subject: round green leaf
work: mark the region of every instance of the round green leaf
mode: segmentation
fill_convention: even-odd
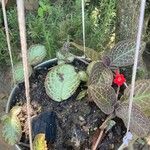
[[[63,64],[55,67],[50,71],[48,73],[45,82],[45,87],[47,95],[54,100],[59,102],[67,99],[71,96],[72,96],[74,92],[75,92],[78,87],[80,83],[80,79],[78,74],[76,73],[75,68],[71,65],[67,64]]]
[[[43,60],[46,56],[46,51],[45,46],[38,44],[36,45],[34,45],[29,48],[28,53],[28,60],[30,65],[36,65],[42,62]]]
[[[24,80],[24,73],[23,66],[22,62],[19,63],[14,66],[14,77],[16,82],[19,83],[23,82]],[[32,72],[32,67],[30,66],[28,66],[29,72],[29,78],[31,76]]]

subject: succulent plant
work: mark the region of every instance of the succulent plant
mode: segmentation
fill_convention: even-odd
[[[67,99],[71,96],[72,96],[74,92],[75,92],[78,87],[80,83],[80,78],[78,74],[75,70],[75,69],[72,65],[66,64],[62,64],[55,67],[50,71],[49,71],[45,80],[45,87],[47,95],[54,100],[60,102]]]
[[[20,62],[14,66],[14,77],[16,82],[19,83],[23,82],[24,80],[24,73],[23,66],[22,62]],[[29,67],[29,76],[31,76],[32,72],[32,67],[29,65],[28,69]]]
[[[36,45],[34,45],[29,48],[28,53],[28,60],[30,65],[38,65],[36,64],[41,63],[46,56],[46,51],[45,46],[38,44]]]

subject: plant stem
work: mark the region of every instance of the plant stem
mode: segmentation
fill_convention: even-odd
[[[114,114],[113,113],[109,115],[99,128],[101,130],[97,140],[94,146],[92,146],[92,150],[96,150],[99,144],[102,139],[102,134],[103,136],[104,130],[105,130],[107,126],[107,122],[113,118],[114,118]]]
[[[118,86],[116,95],[116,99],[118,99],[120,88],[120,86]]]

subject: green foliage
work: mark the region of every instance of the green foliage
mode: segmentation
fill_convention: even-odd
[[[22,133],[21,125],[20,121],[17,116],[21,111],[21,107],[17,106],[16,106],[14,107],[13,107],[9,114],[4,115],[1,119],[1,120],[3,124],[2,135],[7,143],[11,145],[13,145],[20,141]]]
[[[150,131],[150,121],[148,117],[147,117],[140,111],[138,107],[137,107],[133,104],[131,116],[130,131],[135,134],[139,137],[143,137],[147,136]],[[128,117],[127,113],[129,108],[129,104],[125,102],[121,104],[115,111],[116,111],[116,115],[123,120],[124,123],[127,128],[128,119]]]
[[[93,49],[86,47],[85,48],[85,56],[91,60],[94,61],[99,60],[101,55],[99,55],[101,54],[97,52]],[[70,44],[77,48],[77,49],[82,51],[83,53],[84,51],[84,47],[80,45],[75,43],[76,42],[70,42]]]
[[[61,49],[56,53],[56,56],[58,60],[58,64],[65,63],[69,63],[73,62],[73,61],[75,57],[74,55],[69,52],[69,45],[71,45],[67,42],[65,42],[65,43]]]
[[[76,100],[82,100],[87,94],[87,90],[84,90],[80,92],[77,97]]]
[[[23,66],[22,62],[17,63],[14,67],[14,77],[16,82],[19,83],[23,82],[24,80],[24,73]],[[31,76],[32,72],[32,67],[31,66],[27,67],[29,68],[29,76]]]
[[[34,45],[29,48],[28,53],[28,61],[30,65],[36,65],[42,62],[43,60],[46,56],[46,50],[44,46],[39,44],[35,45]]]
[[[74,93],[78,87],[80,83],[80,79],[78,74],[76,72],[74,67],[68,64],[63,64],[55,67],[50,71],[49,71],[45,80],[45,87],[47,95],[53,99],[54,100],[60,102],[67,99],[74,94]]]
[[[69,36],[72,41],[78,42],[82,43],[82,35],[81,2],[80,0],[62,1],[51,2],[48,0],[39,0],[39,6],[38,10],[32,11],[27,11],[26,14],[27,39],[28,45],[36,44],[38,43],[42,44],[46,47],[47,51],[47,58],[55,57],[56,53],[67,38]],[[99,50],[97,51],[102,51],[107,48],[107,46],[114,31],[115,21],[115,6],[116,0],[103,0],[98,3],[96,7],[99,13],[93,18],[93,13],[95,5],[92,1],[89,4],[85,9],[86,41],[86,45],[93,48]],[[11,42],[13,53],[13,58],[15,63],[21,59],[17,56],[21,53],[20,50],[20,44],[19,35],[16,6],[8,8],[7,13],[9,25],[9,30]],[[3,62],[10,63],[8,62],[9,58],[7,48],[6,40],[3,25],[1,20],[0,23],[0,57],[0,63]],[[2,16],[1,19],[2,21]]]
[[[141,111],[147,116],[149,117],[150,115],[150,80],[138,80],[137,82],[136,80],[135,89],[133,101],[134,104],[138,106]],[[121,98],[124,99],[126,101],[128,101],[130,94],[131,85],[130,84],[129,88],[126,89],[124,93],[124,96]]]
[[[45,139],[45,134],[39,133],[41,134],[37,134],[34,139],[33,144],[33,150],[48,150],[47,143]]]
[[[134,61],[134,55],[136,47],[136,45],[135,41],[131,40],[125,40],[123,41],[122,41],[116,44],[110,52],[111,53],[107,55],[109,56],[111,63],[110,61],[110,66],[114,66],[119,67],[133,65]],[[139,55],[140,59],[143,52],[146,44],[145,42],[144,42],[142,42],[140,50],[140,57]]]
[[[88,87],[88,94],[89,98],[95,102],[96,104],[103,112],[107,114],[111,114],[114,110],[114,104],[115,106],[117,99],[116,101],[116,96],[115,91],[111,86],[96,84],[96,85],[94,84],[89,86]]]
[[[84,71],[79,71],[78,74],[81,81],[86,82],[88,80],[88,76],[86,72]]]
[[[113,78],[113,74],[112,71],[101,62],[97,62],[93,65],[93,69],[92,67],[91,72],[89,76],[88,85],[95,84],[93,85],[97,84],[101,84],[100,85],[102,84],[110,86],[112,85]]]

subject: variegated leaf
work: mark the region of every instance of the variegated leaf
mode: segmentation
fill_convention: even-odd
[[[107,114],[111,114],[114,110],[114,106],[117,100],[116,99],[116,95],[114,90],[111,86],[101,85],[101,86],[97,84],[98,85],[90,85],[88,88],[88,94],[89,98],[91,98],[102,111]]]
[[[136,42],[132,40],[124,40],[116,44],[114,48],[110,51],[110,54],[108,54],[108,58],[109,57],[111,62],[110,65],[110,66],[114,66],[119,67],[133,65],[134,61],[134,55],[136,46]],[[140,58],[144,50],[145,46],[145,42],[142,42],[141,45],[139,58]]]
[[[37,134],[34,139],[33,144],[33,150],[48,150],[47,144],[45,138],[45,134],[41,133],[39,134]]]
[[[53,99],[54,100],[58,102],[60,102],[67,99],[74,94],[74,93],[78,87],[80,83],[80,78],[75,69],[72,65],[66,64],[63,64],[59,65],[50,70],[47,75],[45,81],[45,87],[47,95]]]
[[[93,61],[100,60],[101,56],[100,53],[97,52],[93,49],[86,47],[85,48],[85,53],[86,57],[91,59]],[[72,45],[83,52],[84,52],[84,47],[73,42],[70,42],[71,46]]]
[[[88,85],[95,84],[103,84],[111,86],[112,84],[113,78],[113,74],[111,70],[102,63],[100,62],[96,62],[93,67],[90,74],[89,78]]]
[[[140,80],[136,81],[135,86],[135,90],[133,99],[133,103],[137,105],[141,111],[145,113],[148,116],[150,116],[150,79],[145,80],[147,79],[143,80]],[[126,100],[129,100],[131,85],[125,90],[124,95],[121,99],[124,100],[122,99]]]
[[[147,135],[150,131],[150,122],[149,118],[142,113],[138,108],[136,105],[133,105],[132,109],[131,118],[130,127],[130,131],[137,135],[139,137],[143,137],[147,136]],[[122,119],[126,127],[127,127],[128,119],[128,103],[126,102],[122,103],[115,111],[117,116]]]

